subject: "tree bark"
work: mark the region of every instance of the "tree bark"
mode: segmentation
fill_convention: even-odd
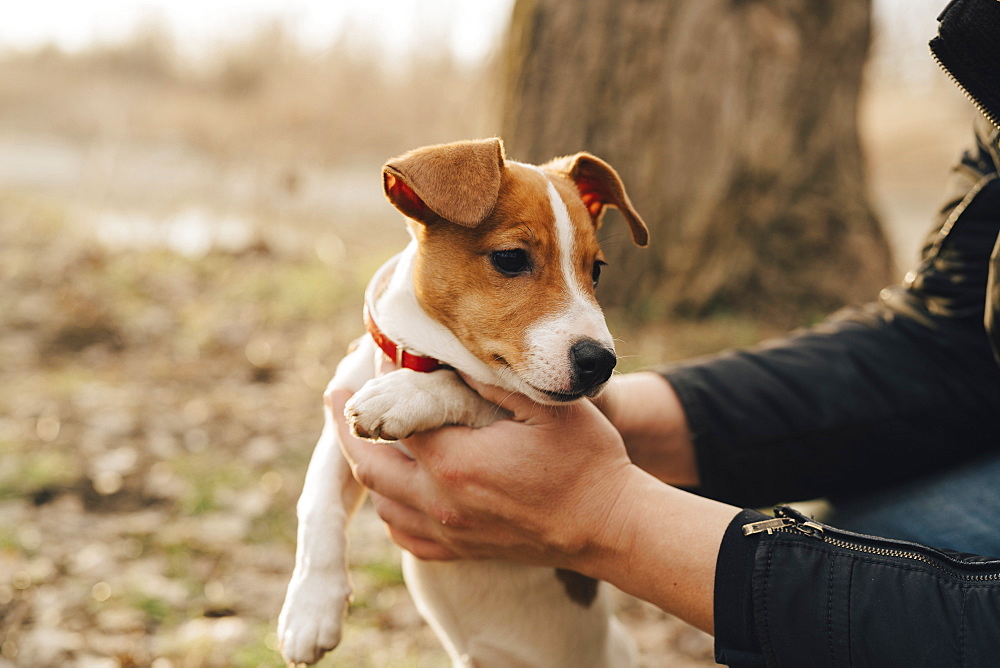
[[[722,312],[808,317],[847,303],[870,300],[890,278],[892,265],[888,244],[870,207],[856,122],[858,98],[870,36],[870,0],[517,0],[504,56],[505,96],[502,127],[508,154],[515,159],[539,161],[585,149],[609,161],[620,172],[633,201],[651,228],[651,249],[633,249],[623,222],[609,216],[601,235],[610,266],[602,279],[601,302],[644,320],[678,313],[699,316]]]

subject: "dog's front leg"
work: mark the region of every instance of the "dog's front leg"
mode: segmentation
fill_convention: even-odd
[[[442,369],[428,373],[402,369],[369,381],[352,397],[345,407],[345,414],[354,432],[360,437],[392,441],[404,438],[414,433],[429,430],[449,424],[464,425],[477,428],[509,416],[509,412],[485,400],[473,390],[452,370]]]
[[[328,392],[324,399],[325,424],[309,465],[302,493],[297,506],[298,525],[295,567],[278,622],[278,633],[283,656],[289,663],[314,663],[340,642],[342,624],[351,592],[347,567],[346,532],[348,522],[364,498],[364,488],[356,482],[341,451],[337,428]],[[329,387],[356,390],[372,373],[373,348],[366,336],[361,346],[344,359]]]

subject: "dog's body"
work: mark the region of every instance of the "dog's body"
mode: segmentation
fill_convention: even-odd
[[[595,157],[582,153],[537,167],[505,160],[499,139],[420,148],[386,164],[383,181],[388,199],[407,216],[413,241],[374,277],[365,299],[369,333],[339,365],[329,388],[355,392],[345,412],[356,434],[391,441],[450,423],[482,428],[507,414],[472,391],[452,369],[550,405],[598,394],[615,364],[614,345],[592,292],[602,263],[595,233],[606,205],[621,209],[639,246],[647,242],[646,226],[634,211],[614,170]],[[426,562],[404,552],[404,575],[417,607],[441,639],[456,666],[630,666],[632,644],[611,613],[607,592],[596,590],[572,598],[566,593],[573,574],[503,562]],[[326,405],[326,423],[312,459],[298,507],[299,527],[295,570],[279,620],[279,637],[286,660],[312,663],[338,644],[349,593],[345,536],[346,524],[364,496],[341,454],[332,410]],[[379,376],[388,354],[400,369]]]

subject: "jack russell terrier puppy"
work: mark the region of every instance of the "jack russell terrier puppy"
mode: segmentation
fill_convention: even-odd
[[[364,438],[391,441],[448,424],[482,427],[508,415],[473,391],[454,372],[525,395],[542,404],[559,404],[597,395],[611,375],[617,359],[612,339],[594,295],[603,260],[596,236],[605,207],[614,206],[623,214],[639,247],[648,243],[648,229],[634,209],[615,170],[596,157],[583,152],[536,166],[506,160],[501,139],[493,139],[422,147],[387,162],[383,169],[384,190],[391,203],[405,215],[412,242],[377,273],[366,292],[365,320],[368,333],[339,365],[329,388],[345,388],[355,392],[345,412],[354,432]],[[438,635],[456,667],[619,667],[633,664],[633,644],[611,612],[608,594],[594,581],[572,572],[491,561],[428,562],[404,552],[404,576],[417,608]],[[341,453],[333,414],[327,404],[323,430],[310,463],[298,507],[298,541],[295,567],[278,623],[283,656],[289,663],[313,663],[338,644],[350,594],[344,530],[365,495]],[[387,356],[398,369],[378,376]]]

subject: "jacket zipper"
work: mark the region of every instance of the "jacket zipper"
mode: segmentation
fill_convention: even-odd
[[[1000,118],[991,111],[958,80],[932,49],[931,54],[933,58],[939,67],[959,89],[984,117],[995,127],[1000,129]]]
[[[886,539],[880,539],[862,535],[846,534],[859,539],[880,542],[883,546],[870,545],[858,542],[853,542],[831,535],[833,532],[844,533],[798,515],[794,510],[781,506],[775,510],[776,518],[746,524],[741,528],[745,537],[762,533],[772,534],[776,532],[789,533],[796,533],[817,539],[836,547],[861,553],[913,560],[930,566],[951,576],[972,581],[987,581],[1000,579],[1000,572],[981,574],[973,574],[960,572],[957,567],[968,564],[952,559],[945,555],[935,558],[914,550],[884,546],[894,544]],[[1000,566],[1000,560],[986,562],[971,562],[978,565]],[[953,561],[954,565],[950,566],[942,561]]]

